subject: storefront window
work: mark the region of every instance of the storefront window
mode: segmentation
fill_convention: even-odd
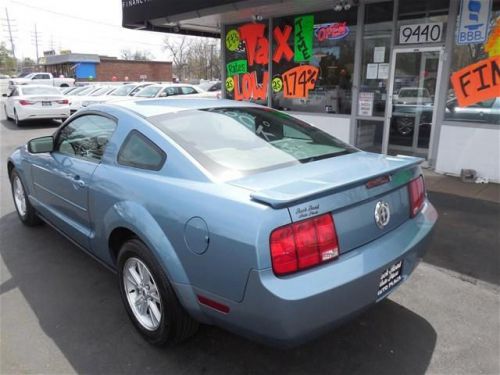
[[[367,4],[365,10],[365,22],[363,32],[363,55],[361,75],[360,98],[373,98],[371,106],[360,108],[358,115],[366,116],[384,116],[387,93],[387,88],[389,76],[389,65],[392,25],[393,3],[391,1],[381,3]]]
[[[458,25],[453,46],[451,68],[451,77],[445,111],[445,120],[466,122],[500,124],[500,46],[500,0],[493,0],[492,9],[486,30],[487,36],[485,42],[458,44],[457,37],[459,32]],[[460,25],[460,14],[457,21]]]
[[[268,41],[268,21],[252,22],[243,24],[226,26],[225,52],[226,54],[226,70],[227,76],[225,84],[226,88],[226,98],[230,99],[251,101],[260,104],[266,105],[268,96],[268,81],[269,51],[270,45]]]
[[[273,19],[273,27],[272,106],[279,109],[296,111],[347,114],[351,114],[352,88],[352,80],[354,60],[357,9],[354,7],[347,11],[336,12],[331,10],[306,15],[285,17]],[[287,40],[286,46],[282,41]]]

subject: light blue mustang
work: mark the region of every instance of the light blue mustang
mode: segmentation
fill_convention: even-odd
[[[360,151],[305,123],[283,113],[257,105],[221,100],[173,99],[153,99],[92,106],[69,118],[52,136],[34,139],[14,152],[7,162],[16,209],[23,224],[36,225],[42,218],[84,250],[117,272],[123,301],[133,323],[149,342],[156,344],[179,341],[193,334],[199,322],[218,325],[243,335],[271,343],[291,346],[323,333],[329,328],[385,297],[410,275],[423,255],[425,244],[437,219],[437,212],[427,200],[418,158],[387,156]]]

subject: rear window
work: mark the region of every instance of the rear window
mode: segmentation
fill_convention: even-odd
[[[150,140],[140,133],[134,130],[127,137],[118,154],[118,163],[124,165],[142,169],[156,170],[160,170],[166,158],[166,156],[164,152]]]
[[[334,157],[358,151],[357,150],[322,131],[289,115],[267,108],[245,107],[227,107],[184,111],[174,114],[167,114],[148,118],[152,123],[184,149],[211,173],[222,179],[228,179],[297,164],[307,163],[322,159]]]
[[[110,94],[113,96],[126,96],[130,94],[134,89],[137,86],[133,85],[124,85],[115,90],[113,93]]]
[[[21,90],[23,95],[61,95],[61,93],[58,88],[48,87],[23,87]]]

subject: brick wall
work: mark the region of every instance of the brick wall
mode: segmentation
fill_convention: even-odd
[[[112,77],[115,76],[117,81],[124,81],[127,75],[129,81],[137,81],[141,80],[140,75],[147,75],[146,81],[172,81],[172,62],[152,61],[118,60],[109,60],[101,58],[101,62],[96,65],[96,81],[112,81]]]

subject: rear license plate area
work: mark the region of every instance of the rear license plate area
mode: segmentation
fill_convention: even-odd
[[[42,101],[42,106],[50,106],[53,104],[49,101]]]
[[[379,282],[377,297],[381,297],[383,295],[387,293],[391,290],[403,280],[402,276],[403,262],[404,261],[400,260],[389,267],[383,271],[380,277]]]

